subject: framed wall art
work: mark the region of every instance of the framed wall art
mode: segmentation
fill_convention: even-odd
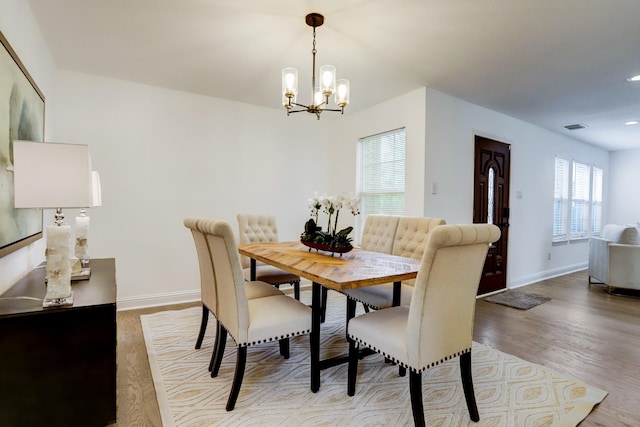
[[[44,96],[31,77],[2,33],[0,31],[0,258],[41,238],[42,234],[42,209],[14,209],[13,174],[13,140],[27,140],[40,142],[44,141],[44,128],[45,100]]]

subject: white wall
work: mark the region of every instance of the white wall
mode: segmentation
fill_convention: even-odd
[[[273,213],[277,217],[281,240],[294,240],[298,238],[308,217],[307,200],[317,190],[327,187],[329,165],[325,126],[312,117],[287,117],[284,110],[268,109],[128,82],[67,71],[59,71],[59,99],[56,126],[60,142],[89,143],[94,169],[101,173],[103,207],[91,209],[90,249],[92,257],[116,257],[117,263],[118,299],[120,308],[142,304],[171,302],[191,296],[197,299],[200,285],[194,245],[190,234],[182,223],[186,216],[216,217],[229,221],[235,230],[237,213]]]
[[[0,29],[35,82],[45,96],[45,140],[55,137],[54,127],[52,119],[56,115],[54,90],[55,84],[55,66],[45,41],[27,3],[23,0],[3,0],[0,4]],[[10,287],[19,279],[25,275],[44,260],[44,238],[15,252],[0,258],[0,294]],[[45,226],[47,223],[48,215],[45,219]]]
[[[609,168],[608,152],[473,104],[463,101],[433,90],[427,90],[426,133],[426,175],[425,212],[426,216],[443,217],[450,223],[471,222],[473,217],[473,177],[474,135],[479,135],[511,144],[511,169],[510,190],[511,224],[509,232],[508,287],[515,287],[545,278],[586,267],[588,245],[586,241],[570,245],[551,246],[552,232],[554,171],[554,156],[558,155],[604,168],[606,181]],[[439,190],[437,195],[432,195],[430,191],[432,182],[437,182]],[[518,192],[522,193],[522,198],[515,197]]]
[[[425,216],[424,208],[425,144],[425,88],[421,88],[366,109],[346,115],[335,121],[333,137],[328,141],[332,158],[339,162],[331,171],[333,193],[348,192],[354,192],[356,188],[357,172],[356,168],[357,156],[357,142],[361,138],[404,127],[406,131],[406,181],[405,214],[412,216]],[[359,227],[365,219],[358,216]],[[346,218],[344,226],[348,225]]]
[[[623,150],[610,153],[609,207],[608,212],[608,222],[618,224],[633,224],[640,223],[640,192],[637,187],[640,183],[640,149],[633,150]]]

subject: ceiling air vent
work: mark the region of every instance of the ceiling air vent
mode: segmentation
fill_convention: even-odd
[[[567,125],[563,127],[567,129],[568,130],[574,130],[583,129],[587,127],[586,125],[582,124],[573,124],[571,125]]]

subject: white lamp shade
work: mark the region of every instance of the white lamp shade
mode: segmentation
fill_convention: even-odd
[[[14,163],[14,208],[82,208],[92,206],[92,179],[91,162],[88,145],[34,142],[30,141],[13,141]]]
[[[92,206],[97,207],[102,205],[101,194],[101,185],[100,176],[98,171],[92,171]]]

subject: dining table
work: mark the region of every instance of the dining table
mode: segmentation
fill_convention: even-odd
[[[255,276],[257,261],[271,265],[311,281],[312,285],[312,297],[311,308],[312,324],[310,336],[311,376],[311,391],[315,393],[320,389],[320,371],[347,362],[347,356],[338,356],[320,360],[320,336],[327,290],[343,291],[360,287],[390,283],[394,283],[393,305],[399,305],[402,281],[416,278],[421,261],[417,259],[398,256],[355,248],[349,252],[340,254],[313,250],[299,242],[244,243],[238,246],[239,253],[251,259],[251,280],[255,280]],[[351,304],[352,310],[355,311],[355,301],[348,300]]]

